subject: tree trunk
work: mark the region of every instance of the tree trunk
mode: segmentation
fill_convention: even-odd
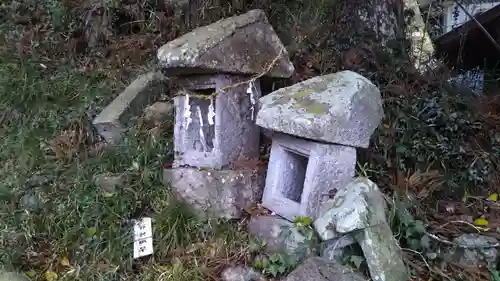
[[[393,50],[403,48],[404,37],[403,0],[344,0],[339,2],[337,9],[340,13],[336,16],[335,31],[335,43],[337,50],[341,55],[342,68],[363,72],[369,70],[375,54],[379,52],[393,52]]]

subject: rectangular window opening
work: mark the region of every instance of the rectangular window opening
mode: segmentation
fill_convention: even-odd
[[[284,172],[285,180],[284,178],[286,188],[284,190],[284,196],[292,201],[300,203],[302,195],[304,189],[304,185],[308,163],[309,158],[303,155],[289,150],[284,150],[287,155],[286,160],[287,164],[283,166],[288,170]]]
[[[215,131],[215,97],[208,97],[214,93],[216,89],[212,88],[192,91],[196,95],[192,95],[189,100],[189,106],[191,122],[188,129],[188,133],[190,140],[192,149],[202,152],[210,152],[214,149]]]

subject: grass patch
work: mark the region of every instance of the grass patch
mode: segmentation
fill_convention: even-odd
[[[89,110],[110,100],[115,92],[115,84],[105,73],[95,72],[90,77],[66,66],[55,66],[50,69],[35,61],[4,55],[0,67],[1,150],[0,195],[0,248],[0,262],[3,266],[32,273],[37,280],[46,280],[46,273],[56,273],[60,280],[212,280],[217,276],[221,265],[237,261],[244,251],[246,239],[228,222],[199,222],[178,203],[172,200],[169,189],[160,182],[160,166],[169,160],[172,146],[170,132],[151,138],[146,130],[135,128],[120,145],[97,156],[90,153],[97,140],[89,125]],[[152,216],[156,251],[153,257],[134,261],[132,255],[131,220],[143,216]],[[107,196],[95,181],[96,175],[107,172],[125,176],[126,183],[117,187],[112,196]],[[53,142],[64,135],[70,141]],[[192,247],[205,244],[210,246],[197,249]],[[72,152],[57,154],[58,149]]]

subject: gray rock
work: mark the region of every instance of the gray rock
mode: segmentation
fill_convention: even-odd
[[[221,274],[221,277],[223,281],[264,281],[266,280],[263,276],[262,274],[251,268],[242,266],[237,266],[233,267],[229,267],[224,269]]]
[[[26,275],[18,273],[13,272],[9,272],[1,270],[0,271],[0,281],[28,281],[30,280]]]
[[[353,180],[349,184],[338,191],[334,198],[326,202],[320,209],[321,216],[314,221],[314,226],[322,240],[328,240],[336,238],[341,234],[347,233],[383,223],[387,223],[385,215],[386,205],[383,195],[375,183],[366,178],[361,177]]]
[[[350,146],[367,148],[369,144],[370,137],[381,121],[384,115],[383,111],[381,95],[377,87],[366,78],[352,71],[343,71],[336,73],[312,78],[292,86],[280,89],[270,94],[260,98],[261,108],[257,115],[256,124],[264,128],[273,130],[305,138]]]
[[[327,241],[323,241],[320,246],[320,256],[328,260],[333,261],[339,261],[342,257],[344,253],[346,247],[350,246],[356,242],[352,234],[346,234],[336,239],[332,239]]]
[[[495,265],[498,261],[498,250],[492,245],[498,245],[499,241],[495,238],[476,234],[463,234],[453,240],[455,244],[460,245],[449,250],[446,255],[448,259],[450,259],[459,264],[467,266],[473,266],[486,265],[490,266]]]
[[[159,49],[157,55],[161,66],[168,75],[191,74],[198,72],[221,73],[258,74],[265,72],[269,64],[281,54],[275,65],[267,75],[274,77],[289,77],[294,72],[294,68],[282,43],[269,23],[265,14],[262,10],[253,10],[244,14],[221,20],[207,26],[200,27],[166,44]]]
[[[38,192],[36,192],[32,194],[27,194],[21,197],[20,200],[20,204],[21,208],[28,212],[39,212],[44,207],[44,203],[43,199]]]
[[[328,261],[320,257],[310,257],[287,276],[284,281],[354,281],[362,281],[367,280],[362,275],[355,272],[351,269],[336,262]]]
[[[248,232],[254,237],[261,241],[265,242],[265,251],[269,254],[285,253],[299,261],[310,255],[317,255],[318,250],[314,240],[308,240],[296,229],[292,223],[278,216],[257,216],[252,217],[248,225]]]
[[[53,180],[48,176],[46,175],[34,174],[27,180],[26,185],[26,186],[30,188],[33,187],[38,187],[46,185],[51,184]]]
[[[155,103],[147,107],[144,111],[144,119],[149,122],[155,123],[159,123],[163,122],[168,118],[172,116],[173,116],[174,108],[173,104],[169,102],[155,102]]]
[[[99,188],[100,188],[102,193],[106,196],[110,196],[113,195],[121,188],[125,185],[126,179],[125,175],[121,174],[103,173],[104,174],[99,174],[94,177],[94,181]]]
[[[200,219],[215,218],[240,218],[244,210],[260,201],[262,195],[264,180],[264,171],[247,169],[235,170],[201,170],[194,168],[176,168],[174,169],[164,169],[163,182],[172,188],[173,194],[180,200],[186,203]]]
[[[372,280],[383,281],[401,281],[409,279],[408,271],[404,264],[402,252],[388,224],[386,223],[382,223],[378,225],[366,228],[355,233],[355,238],[361,247],[368,265],[368,266]]]
[[[120,141],[126,129],[126,124],[132,117],[141,116],[143,111],[146,106],[156,100],[162,93],[166,91],[166,86],[163,75],[159,72],[150,72],[140,76],[136,79],[116,98],[93,120],[93,124],[100,135],[110,144],[114,144]]]

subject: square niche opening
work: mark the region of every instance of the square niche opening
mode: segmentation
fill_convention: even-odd
[[[298,152],[285,148],[284,151],[285,158],[283,162],[285,164],[281,167],[283,168],[282,187],[282,195],[291,200],[300,204],[304,188],[304,185],[309,158],[308,156]]]
[[[214,148],[215,132],[215,97],[211,95],[217,90],[214,88],[207,88],[209,89],[195,90],[190,91],[193,95],[189,98],[188,103],[191,123],[188,129],[188,137],[190,149],[201,152],[212,152]]]

